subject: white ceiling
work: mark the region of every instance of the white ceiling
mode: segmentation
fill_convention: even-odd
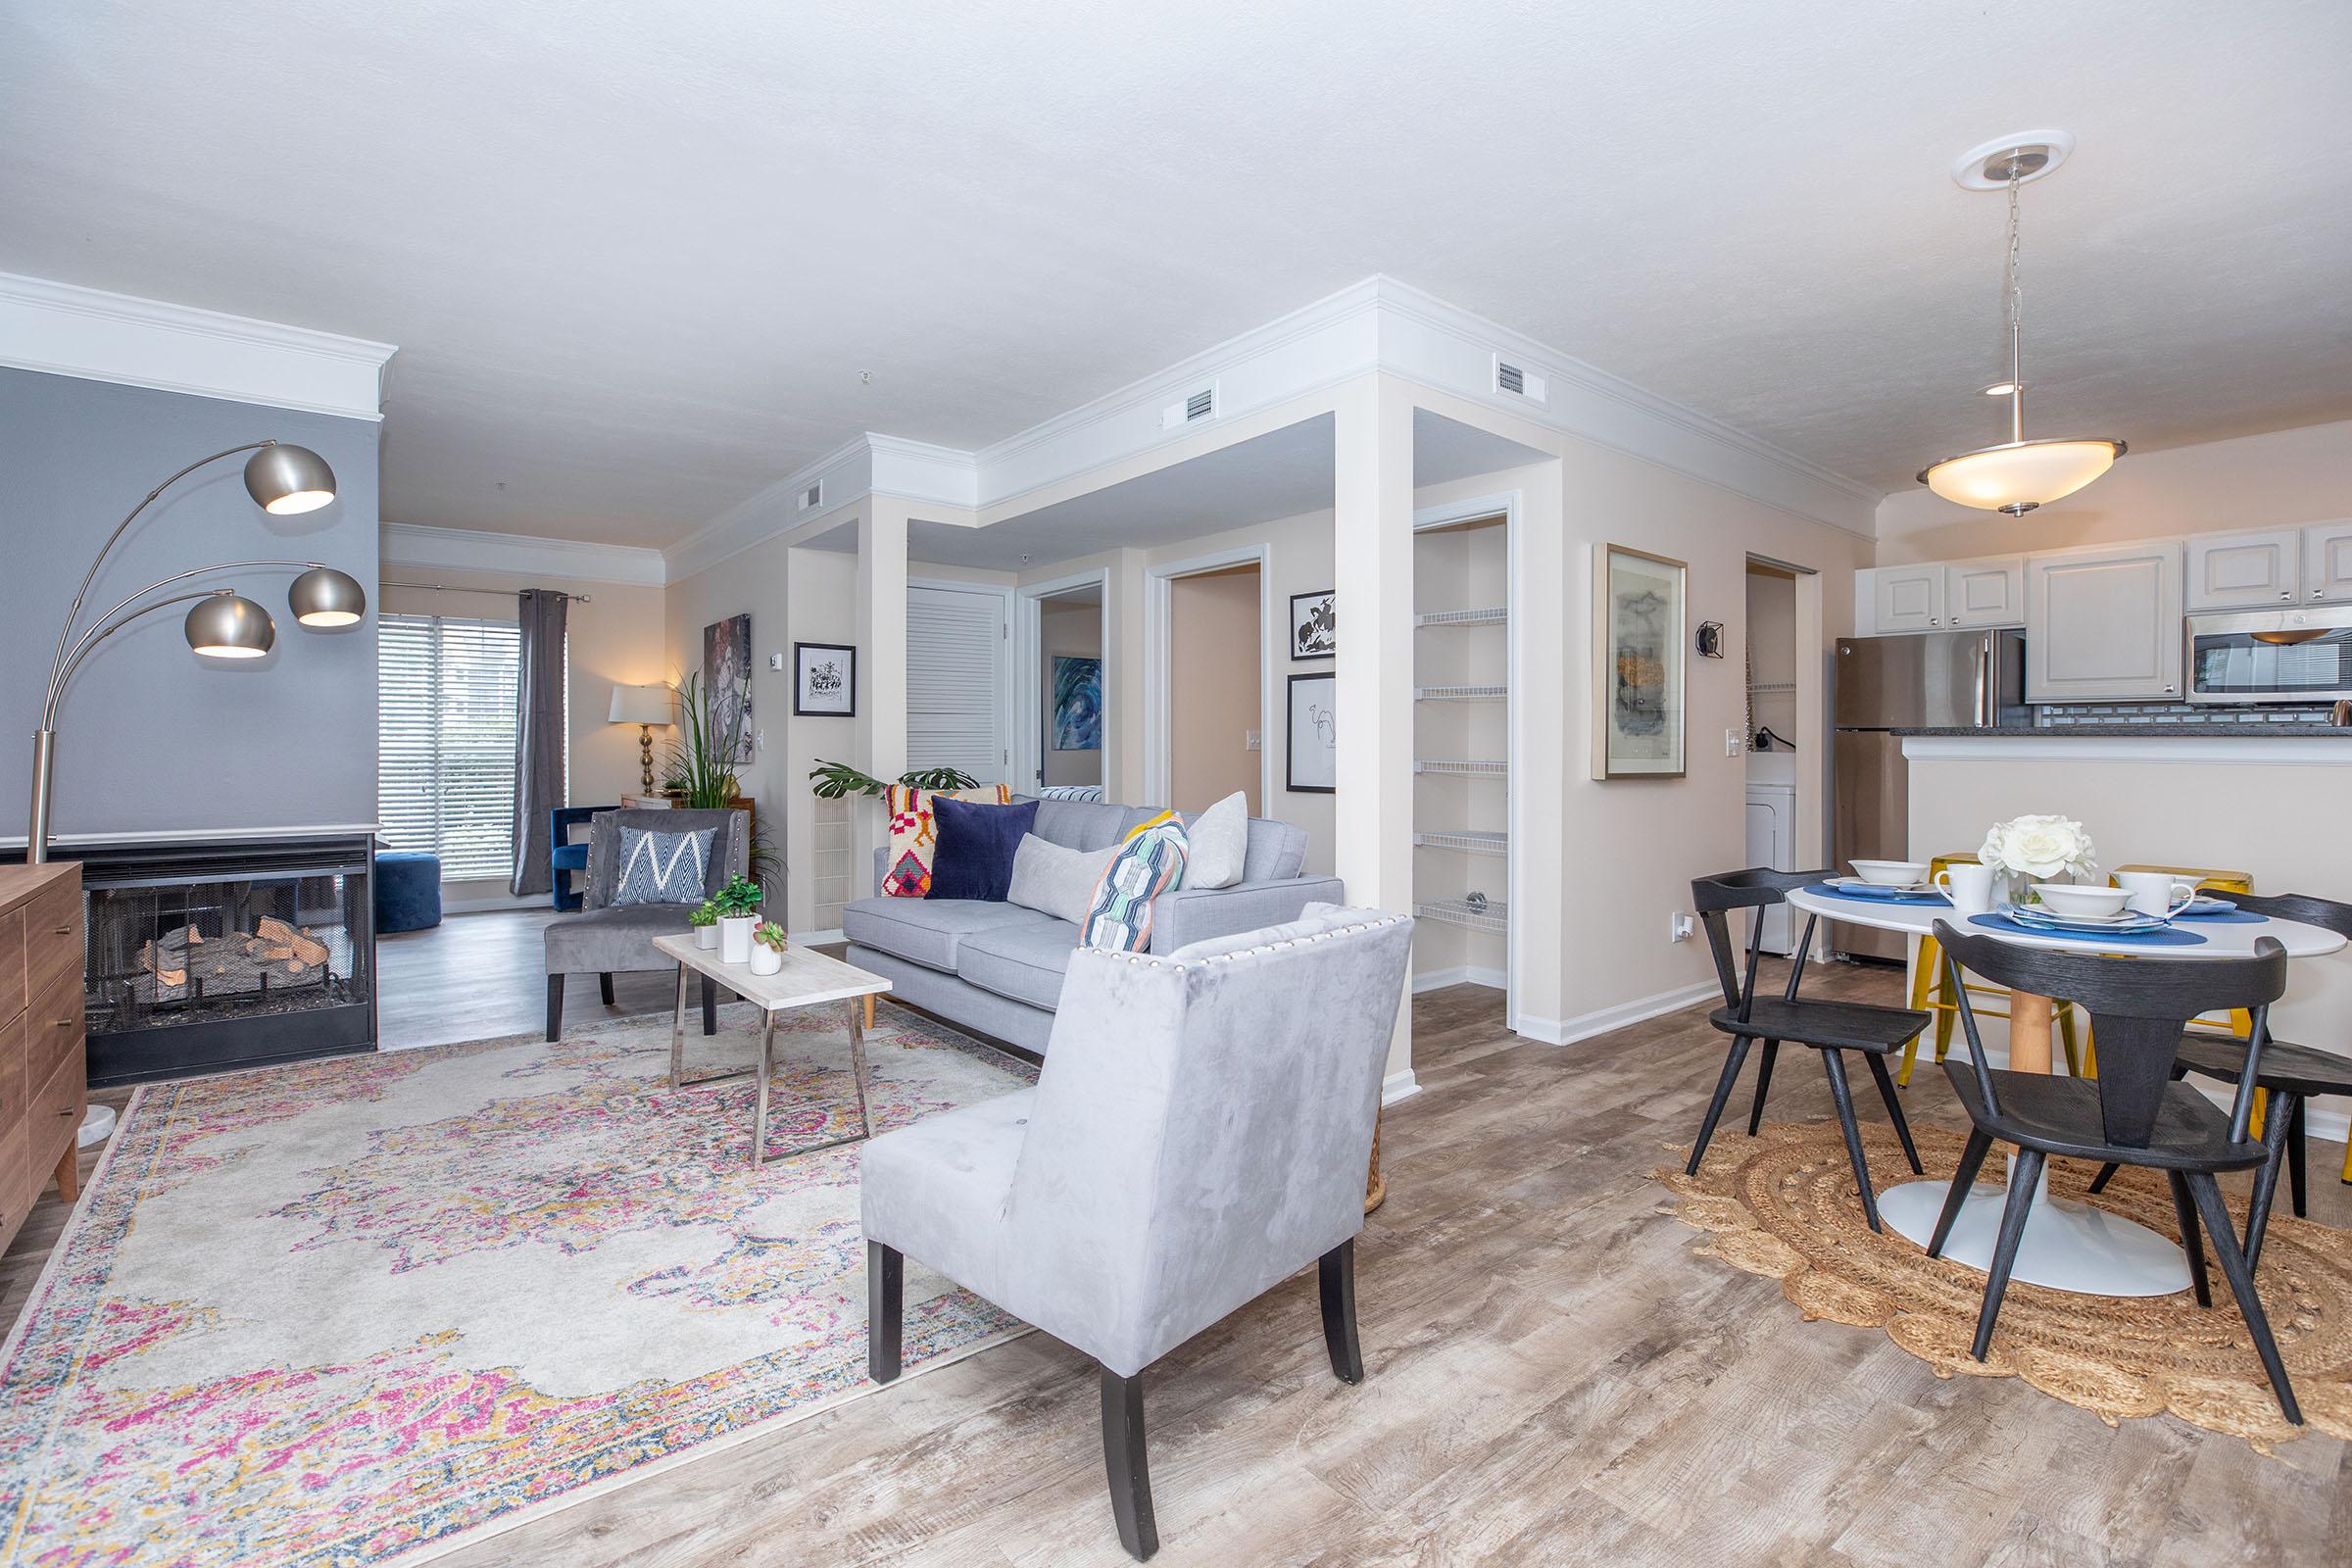
[[[1423,6],[1400,0],[1271,0],[1246,7],[1027,7],[940,0],[788,8],[752,0],[629,7],[548,0],[358,7],[165,0],[107,8],[18,0],[0,11],[0,269],[398,343],[384,424],[387,518],[658,546],[867,428],[965,448],[989,443],[1373,272],[1382,270],[1856,478],[1897,488],[1925,462],[1998,435],[1997,410],[1975,392],[1997,368],[2000,198],[1961,192],[1944,172],[1958,151],[2004,130],[2053,123],[2081,138],[2069,167],[2027,192],[2026,281],[2034,425],[2155,446],[2352,416],[2352,11],[2342,0],[2052,0],[2041,8],[1813,4]]]

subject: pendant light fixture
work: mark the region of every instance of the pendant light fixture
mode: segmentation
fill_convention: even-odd
[[[2022,311],[2019,271],[2021,184],[2054,171],[2073,141],[2059,132],[2033,132],[1971,151],[1954,168],[1954,177],[1967,189],[2005,189],[2008,202],[2008,243],[2005,270],[2009,345],[2008,377],[1983,390],[2010,400],[2010,440],[1940,461],[1920,472],[1918,479],[1937,495],[1961,505],[2018,515],[2080,490],[2101,476],[2128,450],[2126,441],[2109,438],[2025,438],[2023,417]]]

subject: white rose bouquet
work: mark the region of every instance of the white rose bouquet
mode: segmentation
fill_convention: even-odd
[[[2055,815],[2023,815],[1991,826],[1980,851],[1981,862],[2023,880],[2050,881],[2065,877],[2079,880],[2096,871],[2095,847],[2081,822]]]

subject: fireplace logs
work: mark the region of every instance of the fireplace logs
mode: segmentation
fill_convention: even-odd
[[[139,954],[140,974],[131,981],[144,1004],[180,1001],[192,995],[215,998],[327,980],[330,950],[303,929],[275,917],[260,917],[253,932],[235,932],[208,939],[191,923],[144,944]]]

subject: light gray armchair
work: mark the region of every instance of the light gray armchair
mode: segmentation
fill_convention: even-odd
[[[560,1037],[565,977],[569,973],[597,972],[604,1004],[613,1004],[612,973],[675,970],[676,964],[652,946],[654,936],[688,932],[687,916],[701,902],[612,906],[618,875],[620,827],[670,833],[714,829],[706,872],[704,898],[716,893],[731,876],[745,872],[749,851],[741,828],[745,815],[733,809],[621,809],[600,812],[591,819],[588,863],[582,910],[554,919],[543,932],[548,989],[546,1038],[552,1042]],[[715,985],[707,975],[701,982],[705,1034],[715,1032]]]
[[[1362,1377],[1353,1307],[1353,1239],[1363,1224],[1363,1188],[1389,1042],[1404,983],[1412,920],[1315,903],[1298,922],[1194,945],[1163,956],[1082,950],[1072,957],[1037,1087],[930,1117],[863,1146],[860,1198],[869,1267],[869,1374],[879,1383],[899,1376],[904,1256],[908,1255],[1101,1362],[1104,1458],[1119,1538],[1139,1560],[1157,1549],[1145,1450],[1141,1374],[1153,1360],[1318,1259],[1323,1325],[1333,1371],[1348,1384]]]

